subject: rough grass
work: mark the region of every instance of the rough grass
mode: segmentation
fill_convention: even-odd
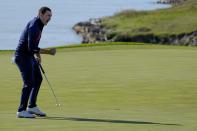
[[[177,6],[173,6],[172,8],[156,10],[157,11],[133,11],[131,10],[125,11],[118,13],[111,17],[107,17],[103,19],[102,24],[106,27],[110,29],[109,36],[124,35],[136,35],[145,34],[166,35],[175,34],[188,33],[197,30],[197,16],[196,18],[197,10],[197,1],[195,0],[189,0],[182,4]]]
[[[38,103],[42,109],[48,113],[48,117],[43,119],[39,118],[33,119],[17,119],[15,115],[19,100],[21,85],[21,80],[18,69],[10,63],[10,58],[12,53],[0,53],[0,81],[1,85],[0,92],[0,130],[5,131],[33,131],[37,130],[48,131],[52,131],[56,130],[61,131],[118,131],[122,130],[127,131],[135,130],[140,131],[195,131],[197,127],[196,125],[197,115],[196,108],[197,110],[197,87],[197,70],[196,65],[197,51],[195,47],[166,46],[156,45],[131,45],[131,43],[126,45],[90,46],[86,47],[66,48],[59,48],[56,57],[43,55],[43,66],[54,89],[62,105],[62,108],[56,108],[54,102],[52,94],[48,88],[45,79],[43,82],[38,99]]]

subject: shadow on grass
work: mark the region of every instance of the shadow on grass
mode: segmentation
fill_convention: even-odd
[[[40,119],[55,120],[64,120],[73,121],[88,122],[95,122],[106,123],[110,123],[125,124],[148,124],[163,125],[178,126],[182,126],[179,124],[175,124],[159,123],[154,122],[138,121],[123,120],[119,120],[105,119],[101,119],[89,118],[85,118],[69,117],[40,117],[42,118],[37,118]]]

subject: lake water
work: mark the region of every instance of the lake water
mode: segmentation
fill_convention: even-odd
[[[45,47],[65,45],[76,43],[81,43],[81,38],[75,34],[75,33],[72,29],[73,25],[81,21],[86,21],[92,18],[97,18],[105,16],[110,16],[117,12],[128,9],[141,10],[151,10],[166,7],[170,5],[163,5],[154,3],[158,0],[36,0],[32,1],[28,0],[16,0],[18,1],[10,0],[1,0],[0,7],[0,50],[9,49],[15,49],[18,43],[19,38],[21,33],[28,21],[37,15],[37,10],[42,6],[48,6],[52,9],[53,13],[52,19],[44,29],[42,35],[40,43],[40,47]]]

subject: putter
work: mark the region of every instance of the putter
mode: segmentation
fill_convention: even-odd
[[[56,106],[59,106],[60,108],[61,105],[58,100],[52,87],[49,81],[43,68],[41,64],[38,62],[38,64],[47,82],[52,93],[54,97],[56,102]]]

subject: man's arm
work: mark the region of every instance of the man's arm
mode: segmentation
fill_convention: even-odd
[[[40,49],[39,54],[44,54],[55,55],[56,53],[56,49],[54,48],[50,48],[52,49]]]
[[[38,27],[32,26],[30,28],[29,26],[28,33],[28,51],[32,53],[32,54],[39,53],[40,52],[40,48],[38,46],[39,41],[38,38],[40,34],[39,35],[39,30],[36,28]]]
[[[44,54],[55,55],[56,53],[56,49],[55,48],[47,49],[41,49],[41,47],[39,53],[35,53],[34,56],[39,63],[41,63],[41,55],[39,54]]]
[[[28,49],[31,53],[36,54],[46,54],[55,55],[56,51],[56,50],[55,48],[49,49],[42,49],[38,47],[39,41],[40,41],[41,33],[38,27],[37,25],[36,27],[35,23],[33,26],[32,24],[29,28],[28,33]]]

